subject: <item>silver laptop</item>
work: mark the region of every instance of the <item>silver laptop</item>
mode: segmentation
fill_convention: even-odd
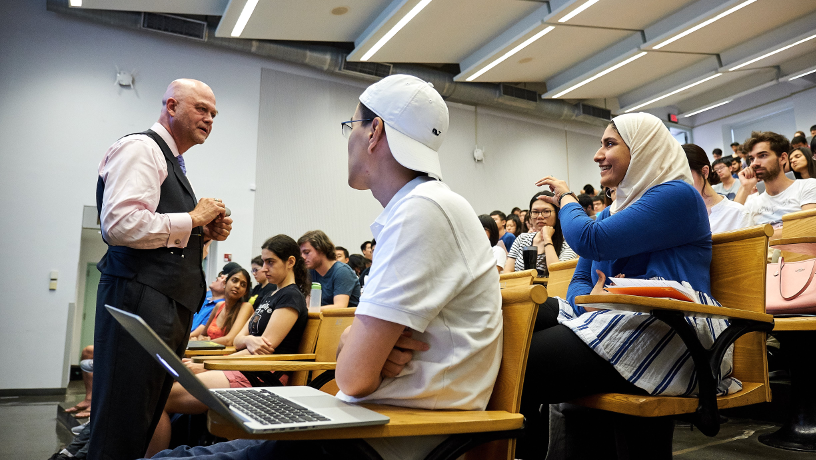
[[[262,433],[387,424],[390,418],[357,405],[346,403],[328,394],[308,386],[208,389],[200,381],[144,321],[140,316],[106,305],[113,317],[192,395],[211,409],[244,428],[248,433]]]

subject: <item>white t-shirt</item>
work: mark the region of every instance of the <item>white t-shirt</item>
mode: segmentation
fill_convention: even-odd
[[[497,245],[492,247],[494,257],[496,261],[497,266],[503,270],[506,263],[507,257],[507,251],[501,247]]]
[[[770,196],[767,192],[760,194],[753,199],[747,200],[745,206],[752,217],[754,225],[780,222],[783,215],[795,212],[800,211],[803,205],[812,204],[816,204],[816,179],[811,178],[807,179],[797,179],[784,191],[774,196]]]
[[[752,225],[751,216],[743,205],[727,199],[724,199],[711,208],[709,218],[712,233],[719,233],[744,228]]]
[[[364,398],[353,398],[339,392],[336,397],[349,402],[366,402],[427,409],[484,410],[491,395],[500,364],[502,352],[502,326],[501,297],[496,262],[476,213],[465,199],[451,191],[446,184],[423,175],[406,184],[392,199],[370,228],[377,241],[377,252],[356,313],[404,325],[414,330],[413,337],[429,344],[429,351],[414,352],[413,358],[397,377],[384,379],[377,390]],[[366,440],[384,457],[405,459],[422,458],[446,436],[417,438],[388,438]]]

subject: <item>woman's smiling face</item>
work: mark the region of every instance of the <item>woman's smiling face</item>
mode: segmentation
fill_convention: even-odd
[[[593,159],[599,165],[601,172],[601,185],[605,187],[617,187],[626,175],[631,159],[630,151],[617,131],[612,125],[608,125],[603,135],[601,148],[596,153]]]

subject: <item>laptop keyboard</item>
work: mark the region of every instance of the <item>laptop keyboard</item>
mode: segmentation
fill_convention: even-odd
[[[221,392],[217,390],[213,392],[226,403],[241,412],[256,419],[256,421],[269,425],[303,422],[330,421],[330,419],[266,390],[260,389]]]

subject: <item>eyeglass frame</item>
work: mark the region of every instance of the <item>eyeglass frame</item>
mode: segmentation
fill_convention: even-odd
[[[355,122],[362,122],[373,121],[373,119],[359,119],[357,120],[352,120],[341,122],[341,134],[342,134],[344,138],[348,139],[350,134],[353,129],[352,125],[351,124]],[[349,130],[347,135],[346,131],[346,127],[347,125]]]
[[[538,215],[540,215],[545,218],[550,216],[552,215],[554,211],[549,209],[544,209],[546,210],[538,211],[530,210],[529,212],[530,216],[534,217]],[[547,213],[546,215],[543,213]]]

